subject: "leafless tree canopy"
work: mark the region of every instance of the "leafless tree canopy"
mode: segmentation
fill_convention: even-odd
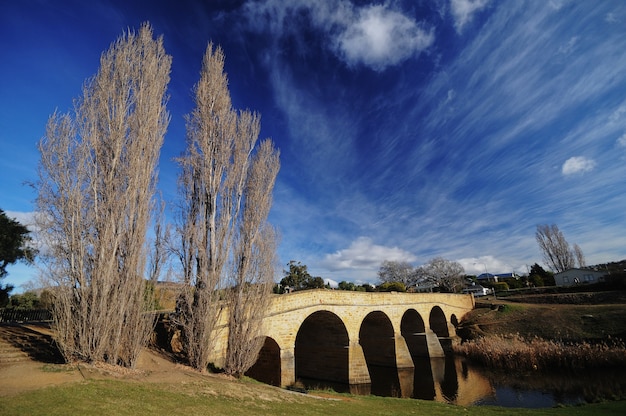
[[[260,128],[259,115],[248,111],[238,112],[232,108],[227,78],[224,72],[224,53],[209,43],[203,62],[200,80],[195,88],[195,108],[187,119],[187,150],[179,159],[182,170],[179,180],[180,214],[177,228],[180,241],[177,251],[181,262],[182,278],[186,289],[178,304],[184,340],[190,365],[201,370],[206,369],[212,347],[211,334],[222,308],[229,307],[229,341],[225,368],[228,373],[239,375],[252,365],[261,346],[256,339],[259,334],[259,327],[273,280],[276,237],[274,231],[266,222],[271,204],[271,195],[279,167],[278,152],[268,139],[257,145]]]
[[[575,244],[573,250],[569,244],[556,224],[551,225],[538,225],[535,236],[546,263],[554,272],[558,273],[576,267],[577,262],[579,267],[585,267],[585,259],[581,248]]]
[[[45,136],[39,143],[40,159],[37,206],[40,212],[39,227],[50,251],[46,254],[47,274],[59,287],[54,313],[59,345],[67,360],[103,361],[132,367],[152,328],[150,319],[145,313],[146,232],[152,213],[156,178],[156,167],[163,139],[169,120],[165,93],[169,79],[171,59],[165,52],[161,38],[155,40],[150,26],[144,23],[138,33],[129,32],[120,37],[101,58],[99,72],[84,84],[82,98],[76,103],[74,117],[69,114],[55,114],[50,117]]]
[[[579,267],[581,268],[586,267],[586,263],[584,255],[582,251],[582,250],[578,244],[574,244],[573,248],[574,256]]]
[[[455,261],[448,260],[441,257],[431,259],[426,265],[420,267],[417,272],[421,279],[437,284],[443,291],[454,293],[458,287],[463,286],[463,278],[465,271],[461,264]]]
[[[417,283],[418,276],[414,267],[409,263],[405,261],[392,261],[384,260],[382,263],[378,272],[379,281],[382,283],[401,282],[407,287],[409,287]]]

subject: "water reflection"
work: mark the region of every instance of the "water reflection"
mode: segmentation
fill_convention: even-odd
[[[378,366],[369,367],[372,384],[351,386],[303,380],[311,388],[329,387],[341,392],[349,392],[354,394],[387,396],[431,400],[465,406],[476,405],[491,405],[528,408],[550,407],[560,404],[575,404],[595,401],[599,399],[612,400],[626,397],[626,373],[617,370],[587,371],[583,374],[514,374],[488,371],[473,365],[463,358],[450,355],[444,358],[413,357],[416,369],[400,369]]]

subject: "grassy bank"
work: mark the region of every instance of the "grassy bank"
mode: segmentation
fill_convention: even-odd
[[[526,339],[532,339],[536,337],[547,340],[569,341],[578,342],[584,341],[595,342],[619,338],[626,341],[626,303],[596,304],[523,303],[519,301],[514,302],[497,299],[487,299],[476,302],[477,307],[462,319],[460,334],[463,338],[473,339],[489,335],[508,335],[517,334]]]
[[[599,304],[572,304],[580,294],[572,295],[565,294],[560,297],[553,295],[529,298],[533,303],[521,303],[522,299],[514,301],[495,299],[477,302],[477,308],[465,316],[461,323],[460,334],[465,340],[463,344],[454,348],[456,352],[488,367],[516,371],[566,369],[605,368],[626,367],[626,306],[622,303]],[[588,302],[589,296],[583,296],[584,303]],[[614,295],[611,299],[623,299]]]
[[[247,381],[206,379],[174,384],[164,383],[159,384],[117,380],[90,380],[77,384],[47,388],[11,397],[0,398],[0,414],[5,416],[18,415],[138,415],[246,415],[326,415],[330,414],[353,415],[452,415],[456,414],[483,416],[508,414],[506,415],[626,415],[626,402],[603,403],[583,406],[531,410],[525,409],[506,409],[491,407],[463,407],[424,401],[374,397],[359,397],[324,393],[323,397],[297,394]]]

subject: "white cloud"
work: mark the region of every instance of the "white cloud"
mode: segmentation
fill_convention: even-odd
[[[621,147],[626,147],[626,133],[624,133],[621,137],[617,139],[617,145]]]
[[[489,0],[451,0],[451,12],[455,22],[455,27],[458,33],[461,33],[465,25],[472,20],[474,14],[484,8],[488,4]]]
[[[348,65],[364,65],[380,72],[390,66],[396,65],[411,57],[416,56],[434,43],[433,30],[418,22],[412,17],[392,8],[388,4],[380,5],[356,6],[348,0],[296,0],[288,2],[281,0],[271,0],[263,2],[248,2],[243,9],[248,22],[248,28],[257,31],[269,30],[274,36],[280,37],[288,35],[298,37],[298,25],[289,24],[295,18],[308,17],[314,29],[327,36],[329,49]]]
[[[329,285],[332,288],[337,288],[338,286],[338,282],[334,280],[330,279],[326,278],[328,279],[324,279],[324,281],[325,285]]]
[[[32,231],[34,229],[35,219],[35,214],[36,213],[32,212],[5,211],[6,216],[17,221],[28,228]]]
[[[594,160],[580,156],[575,156],[577,157],[572,157],[565,161],[562,167],[562,174],[566,176],[580,173],[584,173],[589,172],[593,170],[596,164]]]
[[[426,49],[434,42],[434,36],[432,30],[428,31],[424,29],[415,21],[399,12],[391,10],[381,5],[377,5],[359,9],[355,14],[356,19],[347,23],[344,29],[337,38],[337,48],[340,56],[350,65],[363,64],[376,70],[382,70],[389,66],[393,66]]]
[[[474,257],[468,258],[464,258],[457,260],[463,267],[467,275],[479,275],[485,273],[497,274],[514,272],[518,274],[522,274],[527,273],[526,265],[516,264],[512,264],[494,257],[494,256],[489,255],[487,256]]]
[[[377,270],[382,262],[386,260],[393,261],[406,261],[411,262],[417,260],[414,255],[398,247],[387,247],[374,244],[370,238],[364,237],[358,237],[348,248],[340,250],[332,254],[327,254],[321,264],[330,271],[353,269],[351,270],[359,270],[366,269]]]

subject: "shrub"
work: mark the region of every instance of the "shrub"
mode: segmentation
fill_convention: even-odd
[[[403,283],[399,282],[385,282],[378,286],[377,289],[380,292],[406,292],[406,287]]]

